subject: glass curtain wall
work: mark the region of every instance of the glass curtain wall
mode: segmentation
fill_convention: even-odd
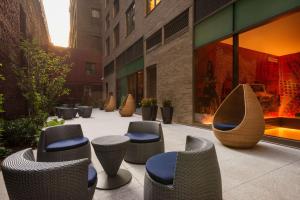
[[[233,40],[230,38],[203,46],[195,50],[195,121],[204,124],[211,124],[213,115],[220,104],[232,89],[233,77],[234,75],[239,78],[239,83],[246,83],[250,85],[256,94],[264,112],[266,124],[266,135],[290,139],[300,141],[300,36],[300,11],[283,16],[273,21],[239,34],[238,35],[238,50],[235,56],[233,53]],[[234,74],[233,65],[233,57],[238,58],[238,74]]]

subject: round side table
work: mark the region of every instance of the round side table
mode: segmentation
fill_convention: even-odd
[[[96,155],[104,170],[104,171],[98,174],[98,179],[97,188],[106,190],[115,189],[120,187],[130,182],[132,178],[132,176],[130,172],[124,169],[119,169],[122,162],[124,158],[127,148],[128,144],[130,140],[127,136],[106,136],[100,137],[95,139],[91,142],[94,149]]]

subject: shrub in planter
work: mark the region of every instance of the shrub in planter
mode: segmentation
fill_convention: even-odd
[[[157,104],[157,100],[155,98],[151,98],[150,102],[151,100],[151,110],[152,114],[151,112],[152,119],[150,120],[155,121],[156,121],[158,107]]]
[[[144,98],[144,100],[143,98],[141,102],[142,110],[142,119],[145,120],[151,120],[152,118],[151,106],[151,102],[149,98]]]
[[[155,121],[156,120],[157,110],[157,100],[153,98],[145,98],[141,101],[142,111],[142,116],[143,120]]]
[[[171,124],[172,122],[173,113],[173,109],[171,100],[164,100],[163,103],[163,107],[159,108],[161,109],[162,119],[163,117],[163,123],[167,124]]]

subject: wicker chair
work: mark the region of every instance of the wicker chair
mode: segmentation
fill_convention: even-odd
[[[108,102],[105,106],[105,108],[104,108],[106,112],[113,112],[116,108],[116,101],[114,96],[110,96]]]
[[[80,116],[84,118],[90,118],[92,113],[92,109],[94,109],[90,106],[78,106],[78,110],[79,116]]]
[[[217,110],[214,116],[213,123],[212,127],[215,135],[221,143],[225,145],[230,147],[241,148],[249,148],[255,146],[264,134],[265,125],[263,112],[260,104],[255,94],[249,85],[245,84],[241,84],[234,89],[226,98]]]
[[[87,159],[76,160],[63,162],[49,162],[45,163],[36,162],[33,154],[32,149],[25,149],[10,156],[5,159],[2,164],[2,169],[4,180],[9,197],[12,200],[60,200],[64,199],[81,200],[92,200],[97,182],[97,178],[96,174],[93,174],[93,178],[89,184],[87,180],[91,178],[88,176],[89,162]]]
[[[130,163],[141,164],[145,164],[148,158],[149,158],[154,155],[165,152],[164,151],[164,138],[162,128],[160,123],[151,121],[137,121],[133,122],[130,122],[128,130],[127,136],[129,136],[131,141],[130,142],[127,149],[124,160]],[[144,140],[144,135],[148,136],[146,135],[154,136],[154,138],[150,138],[148,141]],[[135,138],[131,138],[130,134],[134,134]]]
[[[209,200],[207,199],[216,200],[222,200],[222,186],[220,170],[215,150],[213,143],[208,140],[187,136],[186,147],[186,151],[182,152],[168,152],[173,154],[173,164],[171,172],[172,179],[170,184],[164,184],[153,179],[153,174],[149,173],[147,167],[152,161],[157,162],[156,158],[164,156],[161,154],[154,156],[147,161],[146,168],[146,173],[144,181],[144,200]],[[160,162],[166,161],[162,166],[168,166],[170,164],[170,160],[160,160]],[[169,153],[165,153],[166,156]]]
[[[74,109],[72,108],[59,108],[61,116],[64,120],[69,120],[74,118]]]
[[[90,143],[87,138],[84,138],[81,127],[78,123],[73,125],[65,125],[50,127],[46,128],[42,130],[38,145],[37,154],[37,161],[42,162],[53,162],[66,161],[86,158],[91,159],[91,150]],[[61,141],[70,142],[74,141],[78,144],[65,148],[61,148],[56,150],[49,150],[49,146]],[[78,138],[80,142],[78,142]]]
[[[121,108],[120,106],[119,112],[122,117],[129,117],[133,115],[135,111],[135,102],[133,96],[130,94],[129,94],[126,99],[125,103]]]

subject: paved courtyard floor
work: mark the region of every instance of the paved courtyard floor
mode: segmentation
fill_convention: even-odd
[[[239,150],[227,148],[220,144],[211,131],[196,127],[192,127],[178,124],[163,125],[163,129],[165,140],[165,145],[166,151],[180,151],[184,150],[185,144],[185,139],[187,135],[206,138],[214,143],[216,148],[218,158],[221,171],[223,192],[223,198],[226,200],[295,200],[300,199],[300,150],[281,146],[264,142],[259,142],[255,148],[248,150]],[[129,121],[138,121],[142,118],[137,115],[127,118],[121,118],[117,112],[106,113],[97,109],[93,110],[92,118],[85,119],[81,118],[77,118],[66,122],[68,124],[81,124],[85,135],[91,140],[99,136],[112,135],[122,135],[126,133]],[[96,190],[94,200],[143,200],[143,186],[145,170],[144,165],[136,165],[123,162],[121,168],[125,168],[131,172],[133,176],[132,181],[127,185],[119,189],[107,191],[103,190]],[[4,200],[8,199],[3,181],[2,173],[0,179],[0,199]],[[92,160],[98,172],[103,171],[92,149]]]

